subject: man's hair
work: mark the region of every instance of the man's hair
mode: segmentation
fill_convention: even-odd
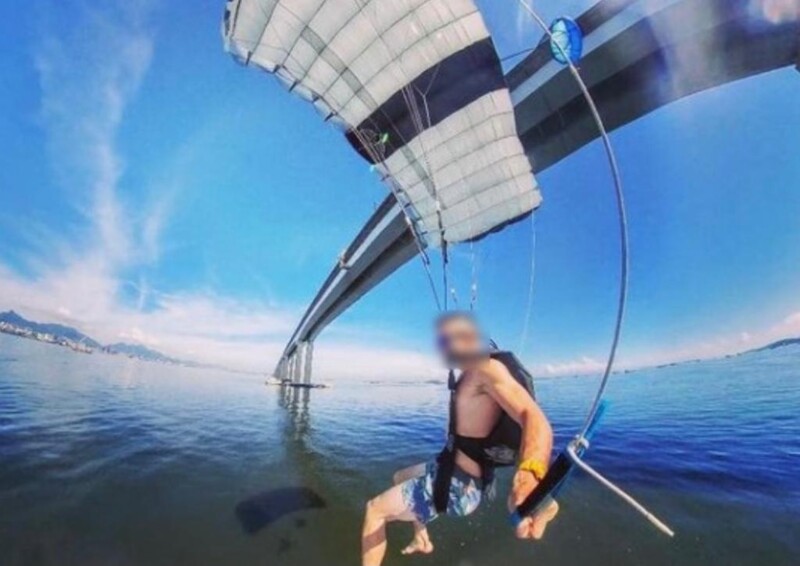
[[[480,332],[480,326],[475,316],[471,312],[467,311],[454,310],[452,311],[445,311],[437,316],[434,322],[434,326],[437,330],[452,322],[465,322],[472,326],[477,332]]]

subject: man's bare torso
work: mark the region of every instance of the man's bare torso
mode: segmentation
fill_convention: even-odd
[[[499,371],[507,371],[501,363],[494,360],[489,360],[476,369],[465,372],[460,378],[456,396],[456,412],[457,416],[456,431],[459,436],[483,438],[489,435],[499,418],[502,410],[495,400],[484,390],[483,383],[488,373]],[[477,463],[459,451],[456,456],[456,464],[466,472],[477,477],[481,476],[481,468]]]

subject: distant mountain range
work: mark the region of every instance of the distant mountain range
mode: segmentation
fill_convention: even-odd
[[[103,350],[108,353],[124,355],[136,358],[167,363],[182,363],[178,360],[167,356],[159,352],[138,344],[116,343],[104,347]]]
[[[102,348],[101,344],[74,328],[59,324],[49,323],[39,323],[27,320],[11,309],[11,311],[0,313],[0,322],[4,322],[23,329],[27,329],[33,332],[48,334],[70,340],[76,343],[81,343],[91,348],[95,349]]]
[[[751,350],[743,353],[752,353],[773,350],[784,347],[795,345],[800,345],[800,337],[796,338],[789,338],[776,341],[762,347]]]
[[[92,350],[115,355],[122,355],[142,360],[181,365],[191,367],[217,367],[176,359],[168,356],[139,344],[116,343],[105,346],[73,327],[55,323],[41,323],[28,320],[11,310],[0,313],[0,332],[6,332],[17,335],[66,346],[88,352]],[[773,350],[789,346],[800,345],[800,337],[779,340],[758,348],[726,356],[729,357]],[[21,332],[7,330],[9,326]],[[678,365],[674,363],[658,367]],[[3,330],[3,323],[8,326]],[[56,340],[47,339],[48,337]]]
[[[40,323],[28,320],[12,310],[0,313],[0,323],[5,323],[17,329],[50,336],[67,341],[85,346],[93,350],[111,354],[123,355],[144,360],[166,363],[193,365],[167,356],[161,353],[138,344],[117,343],[105,346],[75,328],[55,323]],[[35,335],[30,337],[38,339]]]

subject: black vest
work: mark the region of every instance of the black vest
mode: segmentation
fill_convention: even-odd
[[[500,416],[497,422],[488,436],[481,439],[459,437],[456,433],[457,418],[455,401],[457,386],[454,371],[449,375],[450,401],[450,411],[447,443],[437,459],[437,473],[434,482],[434,502],[437,512],[442,513],[446,512],[450,485],[455,467],[455,455],[457,450],[461,450],[469,457],[481,465],[483,476],[483,486],[490,484],[494,468],[514,465],[517,460],[522,437],[522,429],[514,419],[504,412]],[[535,400],[535,394],[532,376],[512,352],[495,350],[489,353],[491,358],[501,362],[507,369],[511,375],[525,390]]]

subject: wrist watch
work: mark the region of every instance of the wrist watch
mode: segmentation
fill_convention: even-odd
[[[521,462],[518,467],[518,471],[526,471],[532,473],[537,480],[540,481],[545,477],[547,469],[545,465],[540,461],[536,459],[528,459]]]

